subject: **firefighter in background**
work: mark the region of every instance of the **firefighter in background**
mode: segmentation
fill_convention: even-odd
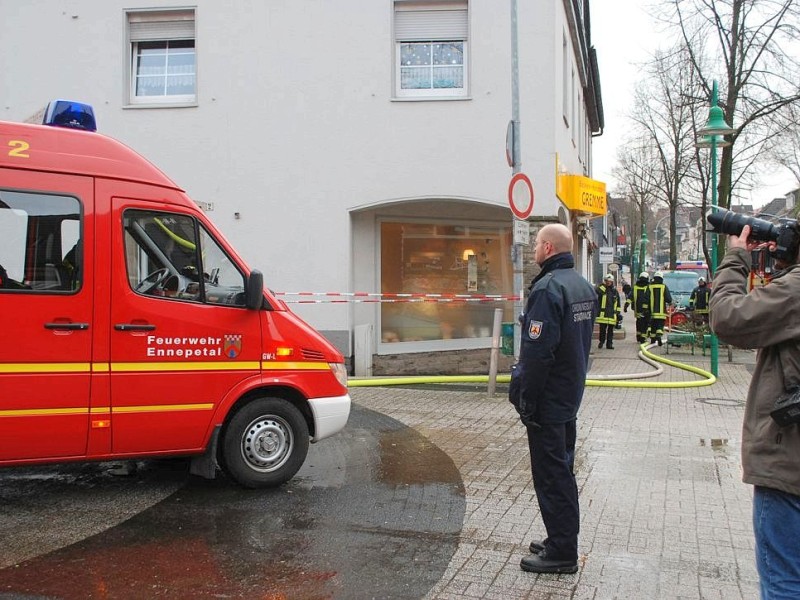
[[[668,306],[672,304],[672,298],[669,289],[663,281],[663,274],[660,270],[653,274],[653,279],[649,286],[649,300],[651,315],[648,334],[650,338],[650,342],[662,347],[662,336],[664,332],[664,324],[666,319]]]
[[[631,294],[627,297],[625,305],[624,312],[627,312],[628,308],[632,305],[636,323],[636,339],[638,344],[646,343],[650,320],[649,274],[646,272],[642,272],[632,288]]]
[[[602,348],[605,343],[607,349],[613,349],[613,336],[620,312],[620,298],[619,293],[614,285],[614,279],[611,274],[607,274],[603,279],[603,283],[597,286],[597,290],[599,307],[599,314],[596,321],[599,325],[599,343],[598,348]]]
[[[703,277],[698,278],[698,285],[691,293],[689,301],[689,307],[695,316],[696,320],[701,321],[706,324],[709,322],[709,301],[711,291]]]
[[[622,293],[624,296],[623,307],[624,305],[624,312],[627,312],[627,309],[631,302],[632,288],[630,284],[623,280]],[[616,329],[622,329],[622,324],[623,318],[622,314],[619,314]]]

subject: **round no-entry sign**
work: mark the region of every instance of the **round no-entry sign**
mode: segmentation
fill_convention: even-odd
[[[511,210],[516,217],[520,219],[525,219],[531,214],[534,203],[534,192],[532,184],[529,178],[524,173],[516,173],[511,179],[508,190],[508,197]]]

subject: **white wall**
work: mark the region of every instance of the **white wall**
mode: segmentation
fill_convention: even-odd
[[[31,0],[0,3],[0,37],[6,50],[0,57],[1,120],[23,121],[55,97],[83,100],[95,106],[100,130],[142,152],[197,200],[215,204],[209,215],[250,264],[263,270],[268,287],[280,291],[376,291],[350,289],[354,283],[370,279],[351,273],[353,246],[370,233],[363,231],[353,240],[350,211],[408,198],[463,198],[506,210],[510,170],[505,159],[505,132],[511,113],[510,20],[508,2],[470,0],[470,100],[423,102],[393,100],[392,0],[257,0],[230,2],[198,0],[187,6],[196,6],[198,106],[162,109],[124,108],[126,86],[125,9],[183,6],[160,0]],[[565,23],[562,1],[519,3],[520,85],[523,171],[533,179],[536,193],[534,216],[554,217],[559,205],[555,197],[555,155],[574,172],[582,171],[561,115],[561,41]],[[352,314],[346,305],[296,306],[298,312],[322,330],[350,329]]]

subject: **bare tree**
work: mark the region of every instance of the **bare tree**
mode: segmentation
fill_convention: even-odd
[[[685,180],[694,166],[695,130],[693,126],[693,117],[697,109],[697,80],[694,76],[691,62],[685,48],[678,47],[670,51],[657,51],[653,59],[645,68],[644,75],[637,89],[635,106],[630,117],[654,149],[656,161],[653,174],[658,180],[655,192],[668,209],[670,240],[669,256],[670,268],[675,269],[677,254],[676,215],[681,203],[681,196]]]
[[[637,249],[646,235],[646,225],[659,198],[658,193],[659,179],[657,173],[658,156],[648,137],[641,135],[637,138],[629,138],[617,151],[617,165],[614,170],[614,176],[622,188],[621,195],[630,201],[631,211],[627,214],[631,244],[631,274],[635,278]],[[645,265],[638,263],[639,270],[643,270]]]
[[[744,174],[768,155],[763,151],[783,128],[782,117],[791,105],[800,99],[800,54],[796,50],[796,41],[799,37],[800,9],[797,0],[670,0],[663,14],[668,22],[675,23],[692,65],[708,100],[713,80],[720,76],[723,93],[720,102],[727,122],[737,129],[730,137],[731,145],[722,149],[718,186],[718,206],[728,209],[735,184],[743,180]],[[734,156],[736,156],[738,173],[734,175]],[[720,245],[724,244],[724,238],[719,236]],[[697,119],[701,125],[705,119]]]
[[[800,107],[796,104],[790,104],[781,112],[782,126],[774,137],[770,146],[769,155],[776,165],[790,172],[795,179],[797,184],[800,185]]]

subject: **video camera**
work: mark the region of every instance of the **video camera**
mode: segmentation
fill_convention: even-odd
[[[751,216],[747,216],[724,209],[720,209],[707,215],[707,220],[712,227],[711,231],[719,234],[740,235],[745,225],[750,225],[751,229],[749,239],[762,242],[774,241],[777,245],[775,251],[770,253],[778,260],[791,263],[796,262],[798,250],[800,246],[800,225],[796,219],[780,218],[777,224]]]

